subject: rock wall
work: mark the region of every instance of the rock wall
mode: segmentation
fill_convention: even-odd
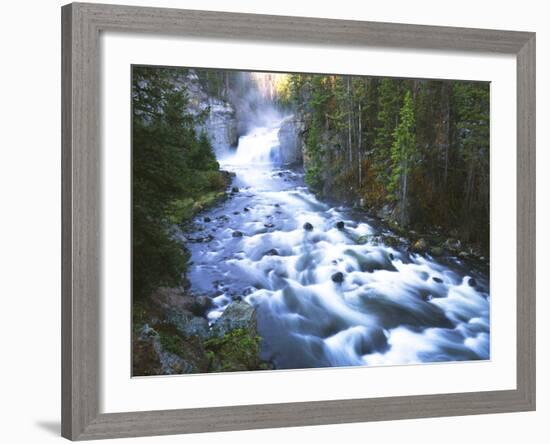
[[[279,159],[283,164],[292,165],[294,166],[303,164],[304,159],[303,152],[303,141],[304,125],[303,121],[293,116],[285,118],[278,133],[279,144]]]
[[[199,132],[204,130],[208,135],[214,149],[217,154],[222,153],[228,149],[236,147],[238,140],[238,124],[235,107],[230,103],[208,94],[201,85],[198,77],[194,70],[189,70],[187,76],[182,80],[187,88],[190,102],[190,110],[194,115],[204,114],[205,118],[204,123],[197,128]]]

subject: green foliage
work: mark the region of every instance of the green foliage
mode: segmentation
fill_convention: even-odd
[[[158,286],[176,286],[182,282],[188,256],[185,248],[174,240],[171,233],[174,211],[174,203],[187,199],[195,200],[205,193],[220,188],[219,167],[206,134],[197,135],[194,128],[204,116],[194,116],[188,111],[189,103],[187,92],[179,80],[188,70],[144,67],[134,67],[132,79],[133,130],[132,145],[133,287],[134,296],[139,298],[147,295]]]
[[[259,357],[261,337],[252,335],[245,329],[235,329],[222,336],[209,339],[204,344],[210,359],[212,371],[237,371],[254,370],[259,368],[261,363]]]
[[[182,338],[176,334],[172,334],[162,331],[159,334],[160,339],[160,343],[164,351],[181,356],[183,351],[184,343]]]
[[[376,149],[373,161],[376,173],[379,180],[387,184],[389,179],[391,160],[391,149],[394,137],[394,131],[398,123],[402,100],[400,80],[395,79],[385,78],[380,82],[378,100],[379,99],[377,119],[380,125],[375,128],[374,148]]]
[[[414,131],[415,120],[411,92],[407,91],[400,114],[400,121],[393,133],[393,142],[391,146],[391,173],[388,185],[388,191],[392,199],[397,200],[406,198],[405,194],[406,190],[406,182],[415,159],[416,151],[416,137]]]
[[[314,123],[310,128],[306,140],[306,152],[307,158],[306,167],[305,182],[312,190],[317,191],[321,190],[323,185],[322,176],[322,152],[320,136],[320,131],[318,125]]]
[[[388,186],[389,197],[394,200],[399,202],[400,207],[399,218],[402,225],[406,224],[409,220],[408,207],[408,190],[411,173],[417,156],[415,128],[415,121],[411,91],[407,91],[405,95],[403,105],[400,112],[400,121],[393,134],[393,142],[391,150],[391,169],[390,180]]]

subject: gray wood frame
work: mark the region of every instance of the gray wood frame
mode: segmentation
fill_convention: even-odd
[[[62,7],[62,392],[62,436],[75,440],[310,425],[535,410],[535,33],[275,16],[75,3]],[[104,414],[99,412],[99,381],[100,201],[99,73],[100,63],[99,33],[103,31],[201,36],[231,39],[270,40],[344,46],[367,46],[511,54],[517,57],[517,340],[517,389],[501,391],[276,404]]]

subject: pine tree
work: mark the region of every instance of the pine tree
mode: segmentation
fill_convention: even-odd
[[[384,78],[379,85],[379,96],[378,115],[377,117],[379,125],[375,131],[375,136],[374,145],[375,149],[374,158],[374,165],[378,180],[383,184],[387,184],[389,177],[390,162],[389,161],[391,148],[393,141],[393,134],[394,130],[398,124],[401,104],[401,94],[400,81],[396,79]]]
[[[415,121],[413,104],[411,92],[407,91],[405,95],[403,105],[400,112],[400,122],[393,134],[393,141],[391,149],[391,174],[388,188],[391,198],[397,201],[400,209],[399,214],[400,224],[405,226],[408,222],[408,210],[409,206],[408,201],[409,183],[412,167],[413,169],[417,152],[416,148]]]

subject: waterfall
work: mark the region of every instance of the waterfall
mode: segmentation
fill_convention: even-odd
[[[280,126],[280,122],[274,122],[271,126],[263,127],[257,127],[253,129],[247,134],[239,138],[238,145],[236,151],[233,155],[226,159],[226,162],[237,165],[256,164],[264,165],[273,163],[277,161],[279,144],[278,133]]]

